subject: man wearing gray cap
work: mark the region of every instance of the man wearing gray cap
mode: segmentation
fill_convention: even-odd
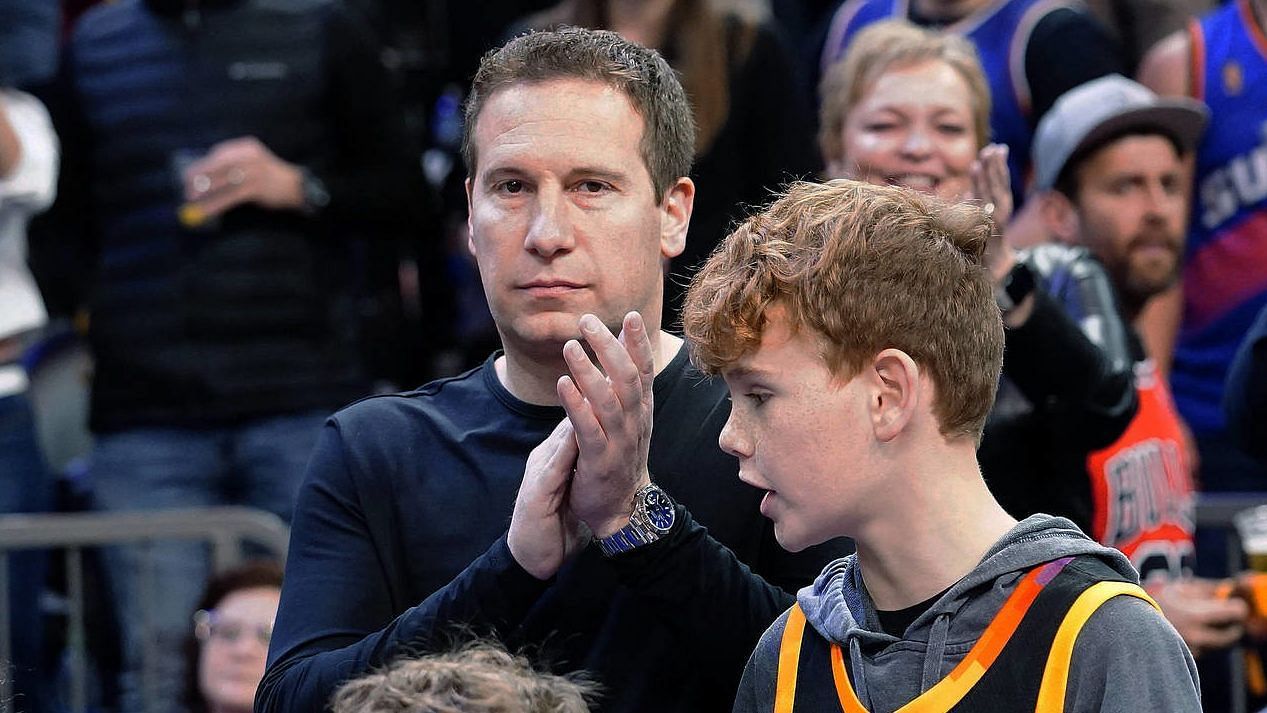
[[[1115,299],[1126,323],[1133,323],[1149,300],[1175,284],[1179,274],[1189,204],[1183,163],[1200,139],[1208,118],[1204,104],[1190,99],[1164,99],[1131,80],[1113,74],[1078,87],[1062,96],[1038,126],[1033,151],[1036,185],[1041,192],[1043,220],[1062,245],[1039,248],[1031,264],[1039,267],[1049,286],[1067,284],[1068,267],[1088,255],[1101,263],[1111,278]],[[1089,337],[1109,350],[1126,352],[1134,363],[1140,408],[1125,433],[1114,443],[1087,458],[1093,516],[1092,537],[1130,557],[1145,584],[1195,655],[1234,644],[1241,637],[1248,606],[1243,600],[1218,595],[1222,582],[1193,578],[1193,489],[1184,429],[1166,385],[1133,329],[1119,336],[1096,333],[1092,324],[1084,322]],[[1062,297],[1058,286],[1051,294]]]

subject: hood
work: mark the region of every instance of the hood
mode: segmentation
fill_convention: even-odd
[[[849,647],[855,689],[862,701],[888,699],[882,692],[866,688],[884,687],[888,681],[921,681],[921,694],[942,678],[947,650],[966,651],[984,630],[1025,573],[1037,565],[1063,557],[1093,555],[1135,583],[1139,579],[1125,556],[1088,538],[1068,519],[1036,514],[1018,523],[987,552],[979,563],[911,624],[902,640],[882,632],[872,602],[863,585],[855,554],[830,564],[812,585],[799,591],[797,599],[809,623],[825,638]],[[899,641],[907,642],[894,653],[875,658],[873,654]]]

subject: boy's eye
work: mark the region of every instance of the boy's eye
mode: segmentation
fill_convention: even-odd
[[[768,393],[752,392],[744,395],[755,405],[759,406],[764,404],[769,398],[770,396]]]

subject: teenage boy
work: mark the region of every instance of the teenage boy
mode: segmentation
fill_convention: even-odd
[[[992,227],[983,212],[969,205],[947,205],[902,189],[836,181],[824,185],[799,184],[732,234],[697,276],[688,294],[683,320],[694,360],[705,371],[724,375],[734,403],[720,443],[740,460],[740,479],[766,492],[759,509],[772,520],[778,542],[793,552],[844,534],[855,538],[858,553],[831,564],[763,636],[745,671],[734,711],[894,710],[912,703],[920,710],[1196,711],[1200,709],[1193,659],[1178,636],[1139,586],[1136,573],[1121,554],[1089,540],[1068,521],[1039,514],[1016,522],[993,499],[980,474],[975,452],[1001,369],[1003,325],[981,258]],[[587,474],[579,466],[572,486],[575,492]],[[736,593],[718,590],[719,601]]]

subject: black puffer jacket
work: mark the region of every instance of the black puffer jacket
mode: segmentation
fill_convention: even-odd
[[[308,409],[334,408],[365,392],[356,356],[356,321],[349,286],[353,279],[350,239],[353,234],[381,239],[408,227],[422,189],[372,44],[337,4],[313,0],[122,0],[97,6],[81,19],[69,48],[55,114],[64,143],[63,189],[56,208],[65,237],[86,237],[92,244],[91,341],[97,363],[92,409],[93,430],[106,431],[149,425],[201,426]],[[303,167],[326,185],[330,203],[318,212],[272,211],[249,205],[234,208],[208,229],[187,229],[178,220],[181,167],[223,140],[253,135],[281,159]]]

